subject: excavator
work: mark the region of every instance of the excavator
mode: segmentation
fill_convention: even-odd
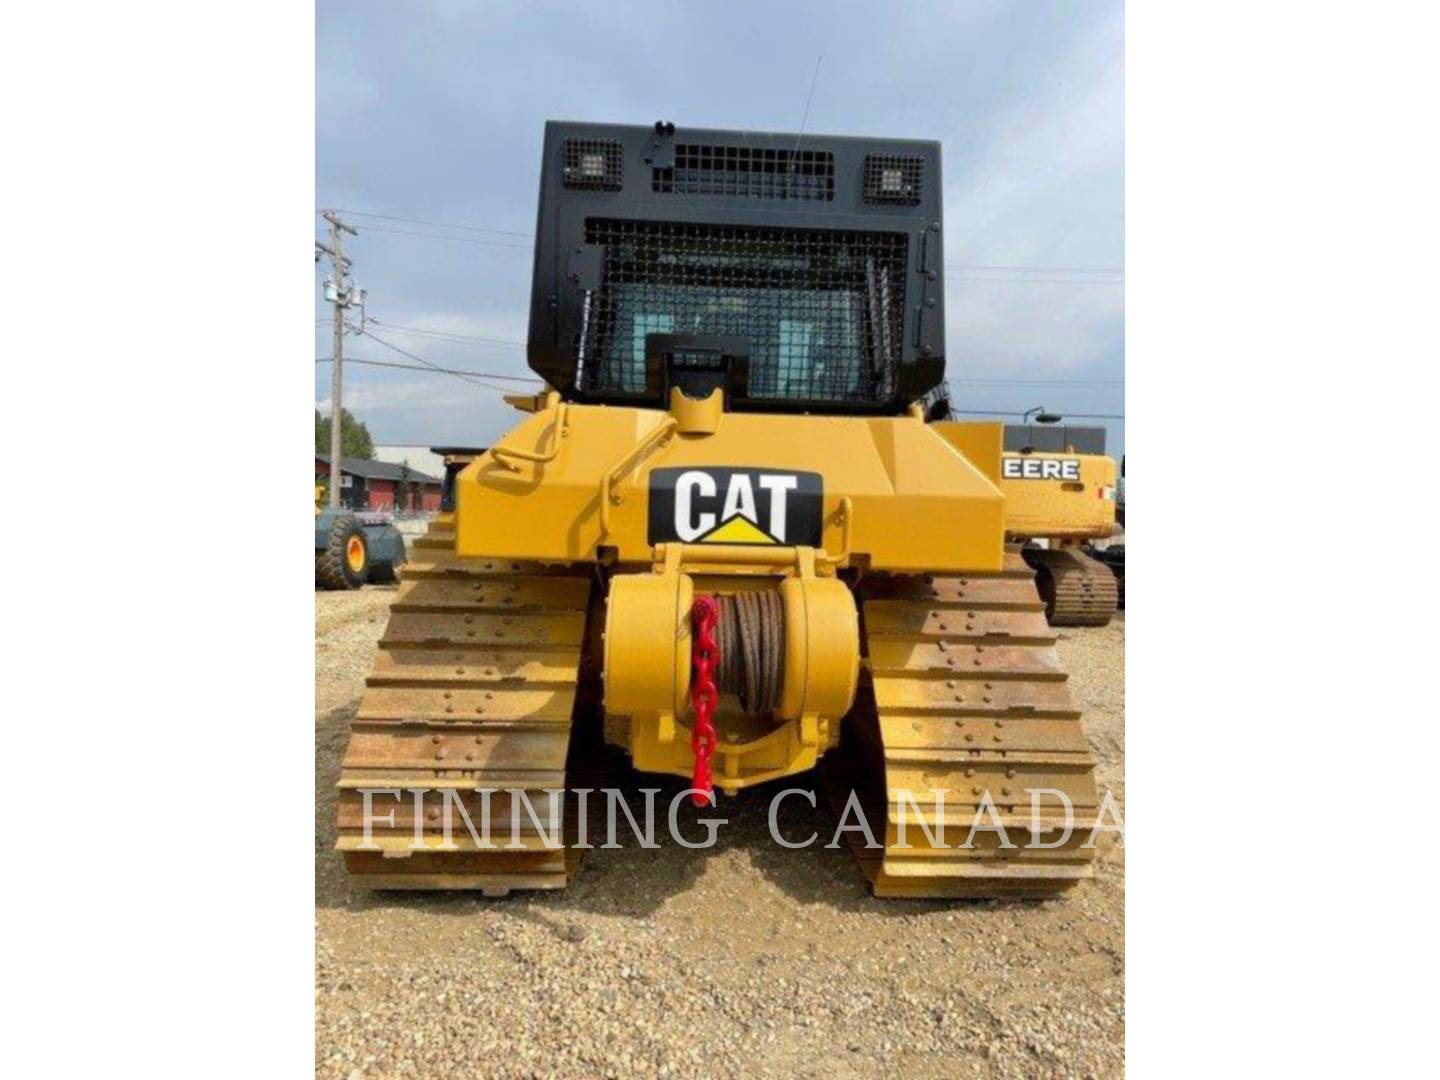
[[[934,141],[549,121],[543,141],[527,354],[543,390],[509,397],[518,423],[484,451],[456,453],[450,505],[416,543],[351,727],[339,782],[337,843],[355,888],[476,890],[486,896],[567,886],[582,865],[584,806],[605,754],[624,753],[638,772],[681,777],[700,806],[812,773],[841,819],[869,823],[844,833],[877,897],[1053,897],[1094,873],[1091,828],[1100,813],[1092,756],[1031,568],[1007,543],[1002,424],[928,424],[922,401],[945,377],[941,146]],[[509,837],[449,824],[454,810],[468,823],[509,823]]]
[[[1123,545],[1114,555],[1094,545],[1108,542],[1117,530],[1117,462],[1105,453],[1105,428],[1061,425],[1062,417],[1042,412],[1034,425],[1006,425],[1001,487],[1007,499],[1007,538],[1018,544],[1027,563],[1035,570],[1048,621],[1055,626],[1106,626],[1123,602]]]
[[[1105,428],[1060,426],[1063,417],[1038,408],[1035,424],[1005,425],[1000,486],[1006,498],[1006,543],[1035,571],[1048,622],[1053,626],[1105,626],[1124,604],[1124,543],[1111,543],[1118,522],[1123,528],[1123,489],[1117,488],[1115,460],[1105,455]],[[926,397],[926,416],[942,434],[960,429],[953,421],[948,389],[943,386]]]

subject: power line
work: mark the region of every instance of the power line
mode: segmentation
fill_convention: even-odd
[[[1125,275],[1124,267],[1086,267],[1043,265],[946,263],[946,269],[967,273],[1011,273],[1024,274],[1045,273],[1050,274],[1106,276]],[[335,212],[378,220],[420,225],[435,228],[451,229],[530,240],[534,238],[532,233],[483,227],[466,223],[441,221],[344,209]],[[531,249],[529,244],[508,244],[465,237],[456,237],[369,225],[368,229],[424,238],[452,240],[525,250]],[[813,75],[811,92],[813,95]]]
[[[949,382],[953,385],[971,386],[976,388],[993,387],[1042,386],[1111,388],[1125,386],[1125,379],[1079,379],[1063,378],[1043,379],[1007,378],[950,378]],[[500,340],[390,323],[370,317],[367,322],[387,329],[429,337],[435,340],[485,344],[497,347],[525,348],[525,342]],[[492,373],[468,372],[487,378],[520,379],[527,381],[544,381],[527,377],[505,376]]]
[[[524,349],[524,343],[481,339],[471,336],[455,335],[442,332],[407,328],[401,329],[391,325],[386,325],[386,329],[407,337],[417,337],[423,340],[441,343],[494,348],[502,348],[508,350]]]
[[[367,231],[432,239],[453,241],[494,248],[507,248],[530,251],[530,245],[510,243],[497,240],[488,240],[472,237],[455,236],[392,228],[387,226],[365,225]]]
[[[970,276],[946,273],[947,280],[975,283],[1016,284],[1056,284],[1089,286],[1096,285],[1125,285],[1124,281],[1120,279],[1115,280],[1078,278],[1005,277],[987,276]]]
[[[465,369],[443,368],[437,366],[423,367],[416,365],[370,360],[359,360],[347,358],[346,363],[358,363],[405,370],[436,371],[450,374],[519,382],[542,382],[543,380],[533,377],[509,375]],[[998,380],[990,381],[978,380],[950,379],[950,384],[973,386],[980,388],[992,386],[1046,386],[1067,387],[1123,385],[1122,381],[1052,380]],[[318,357],[316,363],[330,362],[330,357]]]
[[[1125,379],[1042,378],[1037,379],[993,377],[956,378],[948,379],[951,384],[978,387],[1045,386],[1070,387],[1124,387]],[[526,348],[526,342],[490,338],[437,329],[395,324],[368,316],[365,323],[400,332],[460,343],[476,343],[499,347]],[[520,378],[486,373],[471,372],[488,378]]]
[[[952,263],[946,263],[947,269],[966,271],[997,272],[1041,272],[1054,273],[1104,275],[1122,275],[1126,272],[1123,267],[1078,267],[1011,265],[976,265]]]
[[[474,337],[455,335],[416,329],[398,329],[392,325],[386,325],[386,329],[407,337],[419,337],[422,341],[471,346],[477,346],[510,350],[523,349],[524,343],[479,339]]]
[[[426,366],[434,371],[449,374],[492,390],[501,390],[505,389],[482,381],[474,376],[443,368],[439,365],[391,343],[372,333],[367,333],[361,328],[359,332],[386,348]]]
[[[365,330],[363,326],[359,328],[352,327],[355,332],[368,337],[382,346],[438,372],[449,374],[492,390],[502,391],[506,388],[488,384],[466,373],[462,373],[453,369],[445,369],[422,357],[394,344],[379,336]]]
[[[510,347],[525,348],[526,342],[497,339],[434,328],[428,328],[394,324],[371,318],[369,322],[389,329],[413,334],[448,338],[456,340]]]
[[[533,377],[517,376],[463,369],[449,368],[431,364],[422,365],[354,358],[346,358],[345,363],[383,368],[445,374],[473,379],[478,378],[539,383],[544,381]],[[992,409],[988,410],[968,410],[951,408],[951,412],[962,415],[988,416],[993,415],[1025,416],[1025,411]],[[1062,415],[1085,419],[1100,419],[1125,420],[1124,414],[1097,414],[1062,411]],[[334,359],[330,357],[316,357],[315,363],[330,363]],[[489,387],[498,390],[505,390],[498,387]]]
[[[1024,275],[1005,277],[988,274],[953,274],[946,272],[947,279],[970,281],[1002,283],[1041,283],[1087,285],[1124,285],[1123,278],[1114,279],[1095,277],[1068,277],[1046,278]],[[509,243],[501,241],[392,228],[384,226],[369,225],[365,227],[369,231],[420,238],[459,242],[485,247],[531,251],[531,245]],[[1063,272],[1064,268],[1037,267],[1015,268],[1015,270],[1036,273]],[[980,270],[985,268],[969,268],[973,270]]]
[[[396,324],[369,317],[366,322],[391,330],[448,342],[484,344],[488,346],[524,349],[527,342],[497,339],[432,328],[418,327]],[[1054,378],[1050,379],[1000,378],[955,378],[948,380],[956,385],[991,386],[1067,386],[1118,387],[1124,385],[1124,380]]]
[[[344,363],[394,369],[418,371],[428,373],[439,373],[472,378],[476,377],[521,382],[544,382],[539,379],[463,369],[446,368],[435,365],[426,366],[365,359],[347,358]],[[1025,416],[1027,411],[994,409],[980,410],[969,410],[952,408],[950,412],[963,415],[990,416],[994,415],[1015,416]],[[1125,420],[1124,414],[1097,414],[1073,412],[1064,409],[1061,416],[1088,419]],[[316,364],[333,362],[331,357],[316,357]]]
[[[346,210],[337,210],[336,212],[362,217],[444,228],[448,228],[529,239],[533,239],[534,234],[507,230],[501,230],[460,223],[443,222],[392,215]]]
[[[347,357],[344,362],[348,365],[357,364],[368,366],[433,373],[523,382],[542,382],[543,380],[534,378],[435,366],[427,366]],[[333,362],[331,357],[316,357],[316,364]]]
[[[948,380],[953,384],[979,386],[1018,386],[1022,385],[1047,386],[1068,386],[1072,387],[1087,386],[1124,386],[1124,380],[1066,379],[979,379],[953,378]]]
[[[962,415],[991,416],[1025,416],[1028,411],[991,409],[987,410],[970,410],[951,408],[950,413]],[[1084,419],[1098,419],[1125,420],[1124,414],[1097,414],[1068,412],[1061,410],[1062,417],[1072,417]]]

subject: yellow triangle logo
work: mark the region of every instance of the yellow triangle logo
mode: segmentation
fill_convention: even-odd
[[[744,517],[737,515],[702,537],[700,542],[709,543],[757,544],[774,545],[778,542]]]

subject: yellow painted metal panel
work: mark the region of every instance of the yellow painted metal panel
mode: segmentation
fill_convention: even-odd
[[[1076,540],[1107,538],[1115,532],[1116,463],[1111,457],[1100,455],[1035,452],[1003,454],[1000,486],[1006,498],[1006,531],[1013,539],[1042,538]]]
[[[941,421],[932,424],[931,428],[953,445],[961,454],[995,484],[1000,484],[1004,433],[1003,422],[981,421]]]
[[[906,571],[999,569],[1003,559],[1003,497],[991,479],[946,439],[914,416],[876,418],[722,413],[713,434],[679,432],[669,414],[655,408],[553,404],[528,418],[457,477],[456,552],[461,556],[523,557],[534,561],[577,562],[594,560],[599,545],[615,548],[620,562],[649,563],[654,553],[647,539],[648,483],[656,468],[743,468],[819,473],[824,482],[822,547],[835,553],[844,549],[841,500],[851,498],[851,558],[865,557],[873,568]],[[607,477],[613,481],[607,531],[602,533],[601,492]]]

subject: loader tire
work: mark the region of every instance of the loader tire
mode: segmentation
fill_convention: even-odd
[[[357,589],[366,582],[370,566],[368,545],[362,525],[354,515],[345,514],[337,517],[328,534],[326,546],[316,552],[316,586],[330,590]]]
[[[397,584],[401,582],[405,563],[397,559],[380,561],[373,564],[370,573],[370,582],[380,584]]]

